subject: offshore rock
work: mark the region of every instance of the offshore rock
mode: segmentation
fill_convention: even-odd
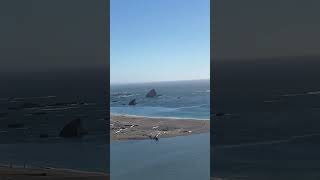
[[[130,101],[128,105],[136,105],[137,103],[136,104],[136,99],[134,99]]]
[[[82,119],[78,118],[65,125],[64,127],[61,131],[59,135],[61,137],[67,138],[72,137],[80,137],[88,133],[82,126],[81,120]]]
[[[157,91],[156,93],[155,89],[153,89],[149,91],[146,95],[146,97],[156,97],[157,95]]]

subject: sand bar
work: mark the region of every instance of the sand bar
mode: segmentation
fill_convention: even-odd
[[[110,127],[111,135],[111,140],[130,140],[151,139],[156,140],[167,137],[184,136],[194,134],[204,133],[209,132],[210,128],[210,120],[185,119],[163,118],[153,118],[147,117],[129,116],[115,115],[111,115]]]
[[[16,167],[12,168],[8,167],[0,166],[0,179],[21,180],[73,180],[77,179],[78,180],[108,180],[109,176],[105,173],[91,172],[79,171],[75,170],[57,169],[35,168],[18,168]]]

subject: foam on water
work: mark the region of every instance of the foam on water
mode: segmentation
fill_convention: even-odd
[[[123,85],[111,86],[111,113],[115,114],[143,116],[150,117],[168,117],[188,119],[209,119],[210,115],[210,92],[209,88],[210,84],[209,80],[201,80],[197,81],[167,82]],[[160,96],[153,98],[145,98],[145,93],[154,88]],[[133,99],[136,99],[138,105],[132,106],[127,106],[128,102]]]

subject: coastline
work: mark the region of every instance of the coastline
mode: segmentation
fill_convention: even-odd
[[[109,175],[105,173],[97,172],[90,172],[75,170],[67,169],[45,168],[28,168],[18,167],[0,166],[0,178],[2,179],[23,180],[33,180],[35,179],[40,180],[45,179],[66,180],[71,180],[75,179],[84,180],[102,180],[109,179]]]
[[[127,117],[140,118],[155,119],[168,119],[172,120],[170,119],[177,120],[208,120],[209,122],[210,118],[195,118],[179,117],[175,117],[169,116],[171,117],[157,116],[147,116],[137,115],[125,114],[111,113],[111,116],[123,116]]]
[[[210,131],[210,121],[202,119],[183,118],[179,118],[153,117],[143,117],[143,116],[111,114],[110,125],[111,137],[111,141],[141,140],[150,139],[157,140],[161,138],[164,138],[180,136],[185,136],[195,134],[205,133]]]

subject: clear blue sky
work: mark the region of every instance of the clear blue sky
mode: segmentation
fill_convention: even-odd
[[[110,27],[111,51],[110,62],[111,84],[116,83],[150,82],[201,79],[210,79],[210,5],[210,0],[111,0]]]

